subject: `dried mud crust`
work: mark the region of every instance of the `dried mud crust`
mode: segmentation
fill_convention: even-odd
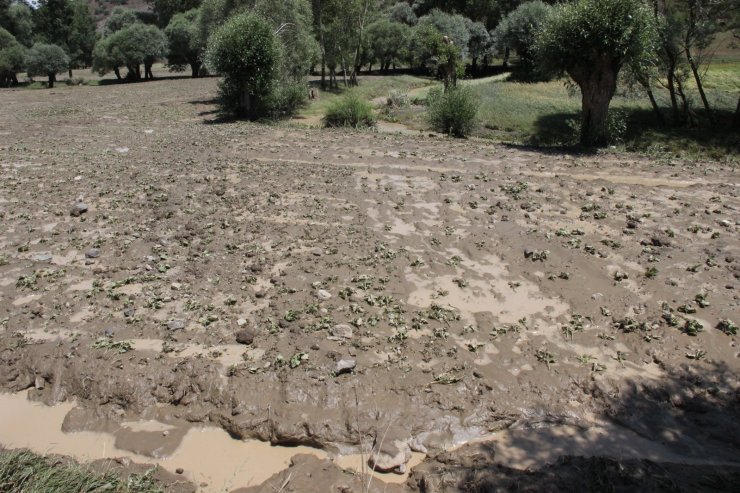
[[[86,87],[48,91],[3,91],[0,100],[8,115],[0,123],[2,178],[0,200],[0,385],[7,390],[34,388],[34,396],[49,402],[75,398],[87,414],[86,424],[162,415],[219,425],[235,436],[342,451],[374,438],[405,442],[412,450],[436,452],[496,430],[556,423],[585,427],[605,416],[647,438],[664,443],[688,457],[720,458],[737,451],[738,339],[721,320],[739,322],[738,171],[730,165],[657,161],[630,156],[545,153],[475,142],[206,121],[213,113],[214,80],[184,80],[100,88]]]

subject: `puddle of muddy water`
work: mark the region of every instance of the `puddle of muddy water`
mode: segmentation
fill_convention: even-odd
[[[128,458],[138,463],[156,464],[173,474],[179,467],[184,470],[183,475],[199,487],[198,491],[205,493],[229,491],[233,489],[261,484],[271,476],[287,468],[293,455],[310,454],[323,459],[330,458],[328,452],[304,446],[290,447],[272,446],[268,443],[255,440],[242,441],[231,438],[226,431],[215,427],[194,427],[187,430],[172,453],[165,457],[159,458],[143,455],[118,447],[118,443],[130,443],[126,436],[146,433],[149,441],[160,435],[163,441],[177,427],[156,421],[125,422],[113,433],[90,432],[86,431],[66,433],[61,430],[65,417],[76,405],[67,401],[52,407],[26,399],[25,392],[14,394],[0,394],[0,445],[7,448],[26,448],[40,454],[58,454],[71,457],[83,463],[108,458]],[[337,457],[335,462],[342,467],[361,471],[363,457],[357,454]],[[375,474],[378,481],[399,483],[406,482],[407,475]],[[414,454],[409,465],[409,469],[424,460],[424,454]]]

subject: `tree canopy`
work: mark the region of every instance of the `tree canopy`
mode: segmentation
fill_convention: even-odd
[[[56,78],[56,74],[67,69],[71,60],[61,47],[53,44],[41,43],[35,43],[26,55],[25,60],[26,67],[29,77],[38,76],[48,76],[48,87],[52,89]]]

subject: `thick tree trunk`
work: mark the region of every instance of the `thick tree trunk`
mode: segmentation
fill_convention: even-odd
[[[121,81],[122,79],[122,75],[121,77],[120,71],[118,67],[117,67],[113,69],[118,81]]]
[[[608,111],[610,102],[615,92],[618,72],[611,60],[605,59],[598,62],[595,67],[589,67],[581,71],[575,71],[570,74],[579,86],[582,94],[582,113],[580,143],[587,147],[602,147],[608,145],[609,141],[608,126]]]
[[[240,117],[246,117],[251,120],[255,120],[257,117],[257,97],[248,90],[245,89],[241,92],[239,102],[239,106],[236,114]]]
[[[72,79],[73,77],[73,72],[71,67],[69,67],[68,71],[68,75],[69,79]]]
[[[733,124],[735,128],[740,128],[740,98],[739,96],[733,120]]]
[[[11,83],[13,86],[17,86],[19,83],[17,77],[15,73],[14,73],[10,75]],[[740,109],[740,105],[738,108]]]
[[[510,50],[507,46],[507,48],[505,48],[502,65],[503,70],[508,68],[508,62],[510,55]]]
[[[191,66],[191,72],[192,78],[198,78],[200,75],[201,62],[195,61],[190,64]]]
[[[50,89],[54,87],[54,84],[56,80],[55,74],[53,73],[49,73],[48,76],[48,88]]]
[[[151,63],[145,63],[145,79],[149,80],[153,80],[154,79],[152,71],[152,68],[153,64]]]

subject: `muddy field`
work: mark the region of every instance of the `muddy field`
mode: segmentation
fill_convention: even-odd
[[[60,425],[71,441],[92,431],[114,437],[116,448],[157,460],[175,454],[194,428],[223,434],[304,449],[276,448],[284,464],[233,480],[241,462],[225,460],[241,452],[202,442],[202,459],[162,465],[207,492],[249,487],[263,491],[364,491],[364,475],[349,472],[369,459],[379,471],[369,488],[381,491],[485,491],[510,484],[556,487],[555,477],[583,481],[583,468],[620,486],[610,472],[654,477],[655,463],[691,464],[658,468],[676,485],[687,485],[710,474],[714,489],[738,483],[740,436],[738,324],[740,320],[740,174],[731,165],[661,160],[617,154],[583,155],[540,151],[432,137],[333,131],[217,121],[214,111],[214,79],[0,92],[0,389],[50,404],[66,403]],[[37,436],[31,413],[18,412],[16,428]],[[599,461],[559,456],[612,457]],[[279,472],[298,451],[292,468]]]

